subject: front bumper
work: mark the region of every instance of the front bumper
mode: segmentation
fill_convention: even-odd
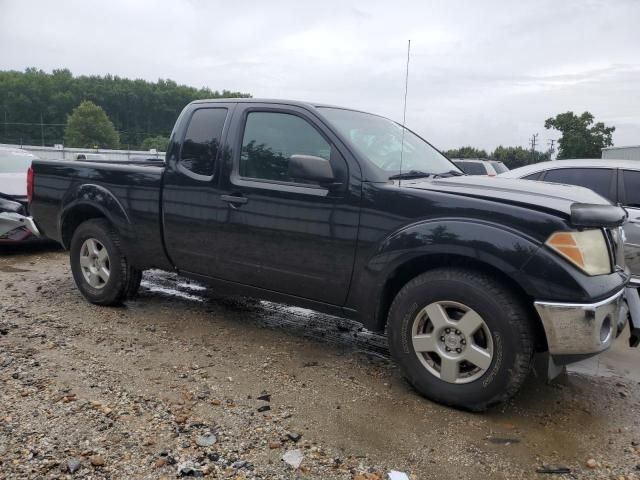
[[[546,335],[549,353],[552,357],[563,358],[573,358],[586,357],[596,354],[609,348],[616,337],[618,326],[625,323],[629,312],[623,297],[626,289],[622,288],[612,296],[599,302],[588,304],[565,303],[536,301],[534,305],[541,319]]]
[[[32,237],[40,237],[40,233],[32,218],[15,212],[0,212],[0,243],[5,242],[16,242],[28,240]]]

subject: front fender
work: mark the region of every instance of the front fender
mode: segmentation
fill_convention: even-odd
[[[391,299],[387,298],[389,281],[397,277],[402,270],[419,274],[431,268],[444,266],[466,260],[476,265],[484,265],[493,270],[497,270],[517,284],[519,288],[532,298],[540,298],[540,284],[532,281],[529,275],[523,273],[523,269],[542,247],[540,241],[509,227],[489,222],[462,218],[423,221],[406,226],[386,237],[379,245],[354,283],[355,301],[365,327],[376,330],[383,330],[386,320],[386,310]],[[558,268],[558,277],[549,279],[545,287],[553,287],[553,283],[563,284],[564,291],[582,292],[582,286],[566,269]]]
[[[540,242],[517,231],[504,226],[488,222],[462,218],[460,219],[442,219],[419,222],[405,227],[384,239],[369,264],[373,265],[382,262],[386,264],[384,270],[387,274],[408,259],[417,255],[445,254],[471,258],[491,265],[506,273],[518,271],[541,246]]]
[[[127,244],[131,244],[135,242],[136,238],[136,234],[126,210],[113,193],[106,188],[102,186],[94,184],[83,184],[79,188],[72,191],[65,195],[62,201],[62,206],[58,221],[58,229],[65,248],[69,248],[70,237],[65,243],[64,241],[65,237],[64,232],[65,224],[76,214],[92,209],[99,211],[101,215],[108,219],[120,235],[123,241]]]

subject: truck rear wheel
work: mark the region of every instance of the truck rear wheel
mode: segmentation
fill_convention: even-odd
[[[70,248],[70,261],[74,280],[78,288],[85,298],[92,303],[102,305],[119,305],[126,299],[134,297],[140,285],[142,272],[130,266],[120,247],[120,241],[117,234],[109,222],[104,219],[92,219],[82,223],[75,231],[72,238]]]
[[[490,276],[470,270],[448,268],[429,271],[408,282],[396,296],[389,312],[388,331],[390,350],[408,380],[422,395],[437,402],[473,411],[481,411],[505,401],[517,392],[529,373],[534,351],[534,333],[527,309],[509,289]]]

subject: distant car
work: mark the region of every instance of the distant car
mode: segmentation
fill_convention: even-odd
[[[493,160],[477,159],[451,159],[465,174],[470,175],[494,176],[510,170],[502,162]]]
[[[629,216],[628,223],[624,226],[625,238],[625,252],[626,262],[632,273],[631,284],[640,287],[640,161],[629,160],[589,159],[576,159],[545,162],[530,165],[505,172],[499,177],[533,180],[581,186],[591,189],[614,204],[619,204],[625,207]]]
[[[0,243],[15,243],[35,239],[40,234],[28,214],[27,189],[27,172],[36,156],[24,150],[0,148]]]
[[[84,161],[89,160],[89,161],[94,160],[100,161],[101,160],[106,160],[105,156],[101,154],[85,153],[81,153],[77,155],[76,156],[76,160]]]

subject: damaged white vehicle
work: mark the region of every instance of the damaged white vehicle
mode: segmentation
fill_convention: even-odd
[[[32,161],[38,157],[24,150],[13,148],[0,148],[0,244],[30,241],[40,238],[38,230],[29,215],[27,197],[27,174]]]

